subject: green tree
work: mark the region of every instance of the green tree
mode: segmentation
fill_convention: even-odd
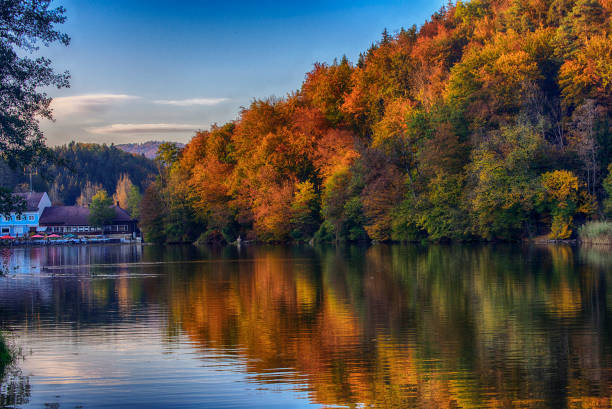
[[[115,215],[115,211],[112,205],[112,199],[110,198],[105,190],[100,190],[93,196],[90,207],[89,223],[93,226],[101,227],[110,223],[113,219]]]
[[[470,197],[474,233],[485,239],[499,239],[510,240],[519,238],[525,231],[531,213],[534,209],[538,187],[537,173],[534,168],[538,167],[538,157],[543,141],[537,129],[524,122],[511,127],[506,127],[498,132],[492,132],[489,136],[489,140],[474,151],[470,170],[474,181]]]
[[[604,212],[607,217],[612,217],[612,163],[608,167],[608,174],[603,181],[603,187],[607,195],[603,202]]]
[[[291,206],[291,223],[293,227],[292,237],[299,238],[312,237],[318,227],[319,223],[318,213],[319,207],[318,198],[313,183],[309,181],[296,184],[296,189]]]
[[[168,142],[160,145],[156,156],[154,161],[157,163],[160,175],[163,179],[165,177],[167,172],[169,172],[170,168],[177,162],[181,151],[177,144]]]
[[[13,195],[11,191],[7,189],[0,187],[0,215],[10,216],[11,212],[15,212],[19,213],[25,210],[25,206],[26,204],[24,200],[19,199]]]
[[[145,241],[159,244],[165,242],[166,238],[164,227],[165,205],[162,200],[157,184],[153,183],[146,190],[140,205],[140,227],[143,233]]]
[[[353,196],[348,200],[344,206],[344,212],[346,219],[343,226],[348,240],[354,241],[368,240],[368,235],[364,227],[366,223],[366,218],[364,214],[362,201],[359,196]]]
[[[322,200],[322,212],[325,218],[333,227],[335,231],[335,240],[339,242],[343,224],[347,218],[345,206],[350,197],[350,187],[351,175],[348,169],[340,169],[332,175],[325,184]]]
[[[46,148],[43,134],[39,127],[39,118],[52,119],[51,111],[49,107],[51,100],[46,93],[39,90],[44,87],[68,87],[69,73],[55,73],[50,60],[42,56],[32,57],[38,51],[41,44],[47,46],[56,42],[67,46],[71,40],[68,36],[55,30],[55,25],[65,22],[65,9],[61,7],[50,9],[50,0],[3,0],[0,5],[0,102],[0,159],[6,161],[13,169],[28,165],[51,156]],[[4,188],[0,188],[0,210],[15,207],[14,197]]]
[[[430,240],[437,241],[448,239],[456,240],[464,238],[469,229],[468,224],[468,215],[464,208],[463,201],[463,191],[464,181],[462,176],[448,175],[438,175],[430,181],[424,203],[417,216],[418,225],[422,230],[426,231]]]
[[[130,214],[132,218],[138,219],[140,214],[140,205],[142,198],[140,191],[136,186],[132,185],[127,195],[127,209]]]
[[[572,55],[583,45],[585,40],[595,34],[601,33],[601,27],[606,21],[606,12],[598,0],[577,0],[572,9],[563,19],[557,30],[557,40],[559,44],[559,51],[564,53],[568,56]]]

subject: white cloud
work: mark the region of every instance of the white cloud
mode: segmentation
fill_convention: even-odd
[[[227,98],[191,98],[193,99],[173,100],[156,100],[152,102],[159,104],[179,106],[193,106],[197,105],[212,106],[217,105],[221,103],[230,100]]]
[[[155,123],[133,124],[126,123],[128,124],[114,124],[106,126],[89,128],[86,130],[95,134],[131,134],[154,133],[175,133],[194,132],[198,129],[202,128],[201,126],[189,124],[163,123]]]
[[[53,98],[51,105],[55,116],[63,116],[71,114],[84,113],[98,113],[106,111],[116,104],[125,102],[131,100],[138,99],[139,97],[123,94],[84,94],[86,95],[81,95]]]

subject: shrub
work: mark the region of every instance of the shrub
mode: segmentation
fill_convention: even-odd
[[[321,225],[319,229],[315,234],[313,239],[317,242],[332,242],[336,240],[335,227],[328,221],[324,221]]]
[[[201,234],[194,244],[199,246],[204,245],[218,245],[222,246],[227,245],[227,241],[221,231],[212,229]]]
[[[0,373],[2,373],[5,367],[13,361],[13,354],[10,349],[6,342],[4,335],[0,332]]]

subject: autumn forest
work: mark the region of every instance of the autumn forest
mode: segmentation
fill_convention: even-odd
[[[528,237],[571,238],[578,226],[589,220],[603,220],[612,210],[612,176],[608,176],[612,155],[612,24],[610,18],[612,3],[608,0],[474,0],[445,6],[418,28],[413,26],[395,33],[383,32],[382,37],[353,63],[344,57],[330,64],[318,63],[307,73],[300,89],[281,98],[256,99],[241,111],[237,120],[198,133],[184,149],[164,144],[157,157],[161,175],[145,192],[140,215],[145,238],[158,242],[234,240],[238,238],[273,242],[293,240],[414,241],[516,240]]]

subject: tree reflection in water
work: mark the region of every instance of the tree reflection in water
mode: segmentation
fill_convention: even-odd
[[[611,389],[610,320],[606,269],[580,264],[572,248],[559,246],[540,249],[515,249],[508,247],[452,247],[434,246],[426,248],[381,245],[368,248],[318,249],[307,255],[281,248],[254,249],[246,261],[202,265],[179,280],[172,280],[172,317],[202,349],[219,348],[245,357],[254,382],[276,382],[280,379],[301,384],[306,378],[314,401],[328,405],[365,404],[402,407],[505,406],[509,405],[609,407]],[[293,368],[284,373],[277,368]]]
[[[2,305],[2,317],[11,317],[13,327],[26,323],[34,327],[43,320],[70,324],[79,331],[100,327],[111,329],[116,322],[162,326],[166,345],[183,344],[185,334],[201,360],[232,356],[244,361],[249,381],[261,385],[284,383],[308,392],[311,401],[322,405],[396,407],[610,407],[612,390],[611,258],[606,250],[565,246],[535,247],[499,246],[427,246],[376,245],[368,247],[252,247],[213,249],[186,247],[98,250],[75,254],[59,248],[28,262],[33,265],[81,265],[69,274],[61,268],[23,300],[18,296]],[[29,381],[24,378],[11,389],[25,392],[2,395],[28,397]]]

